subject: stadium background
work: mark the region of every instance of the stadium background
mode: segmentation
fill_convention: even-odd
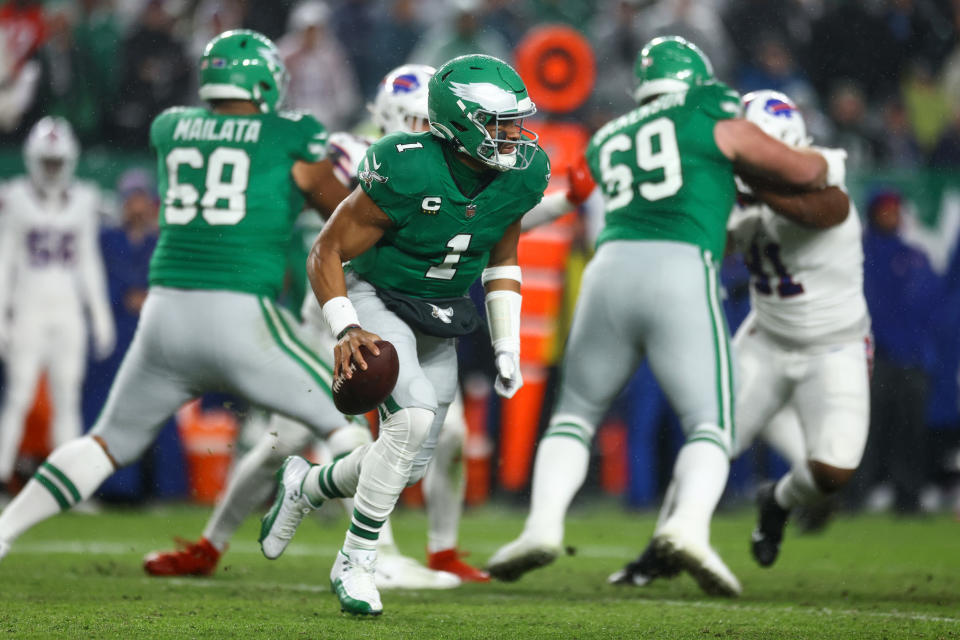
[[[903,208],[902,240],[926,259],[920,267],[904,272],[886,255],[867,255],[866,278],[885,286],[866,290],[878,333],[878,356],[923,379],[923,394],[902,397],[902,403],[922,403],[926,420],[889,434],[867,451],[873,474],[864,474],[845,500],[848,506],[906,510],[957,508],[960,346],[960,259],[956,251],[960,219],[960,3],[955,0],[603,0],[596,2],[569,0],[348,0],[296,3],[286,0],[81,0],[58,2],[15,0],[0,6],[0,105],[0,178],[22,173],[21,144],[31,125],[44,114],[62,115],[71,121],[84,147],[77,174],[100,184],[112,198],[103,217],[104,230],[117,228],[129,199],[152,193],[153,160],[146,145],[149,120],[168,105],[196,103],[195,62],[205,41],[222,30],[242,26],[259,30],[278,41],[292,75],[289,106],[311,110],[332,130],[371,131],[364,106],[384,72],[403,61],[439,64],[457,54],[480,51],[505,58],[518,66],[540,107],[536,125],[554,161],[554,188],[562,188],[564,168],[599,124],[629,109],[633,61],[642,43],[656,34],[678,33],[701,45],[712,58],[720,78],[743,92],[764,88],[783,90],[799,103],[817,143],[847,149],[850,188],[862,216],[890,203]],[[524,239],[525,290],[524,366],[527,385],[515,400],[501,404],[491,392],[486,335],[462,341],[461,360],[470,434],[467,441],[468,501],[474,505],[495,496],[523,497],[544,408],[550,406],[555,361],[597,221],[575,214]],[[232,453],[236,404],[229,398],[209,398],[180,413],[143,462],[120,472],[103,487],[101,497],[132,502],[178,497],[211,500]],[[588,495],[612,494],[635,506],[654,505],[681,437],[648,370],[640,369],[597,436]],[[123,305],[146,256],[106,256],[120,341],[117,352],[105,362],[90,364],[84,392],[84,421],[92,425],[137,319]],[[779,462],[760,447],[735,465],[727,499],[744,498],[759,479],[777,473]],[[733,330],[748,310],[748,272],[739,258],[729,258],[724,269],[727,317]],[[46,454],[44,398],[41,392],[22,451],[22,475]],[[906,460],[906,478],[887,471],[892,451]],[[302,265],[302,239],[291,248],[291,264]],[[293,278],[287,300],[296,309],[297,283]]]

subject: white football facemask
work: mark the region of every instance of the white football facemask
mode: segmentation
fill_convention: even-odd
[[[74,176],[79,153],[79,145],[68,121],[60,117],[47,116],[38,121],[31,130],[24,147],[24,157],[29,176],[37,188],[45,192],[62,190],[69,186]]]
[[[767,134],[789,145],[797,147],[806,147],[810,145],[811,139],[807,134],[804,118],[794,102],[789,97],[782,93],[770,90],[753,91],[744,96],[744,115],[746,119],[756,124]]]
[[[385,135],[399,131],[412,132],[429,131],[429,123],[427,101],[427,83],[436,70],[432,67],[419,64],[405,64],[390,71],[380,83],[373,103],[368,105],[373,121]]]

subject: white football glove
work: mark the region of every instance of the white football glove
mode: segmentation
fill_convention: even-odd
[[[500,351],[495,354],[495,365],[497,374],[494,386],[496,393],[501,397],[507,399],[512,398],[518,390],[522,387],[523,383],[520,365],[519,354],[512,351]]]

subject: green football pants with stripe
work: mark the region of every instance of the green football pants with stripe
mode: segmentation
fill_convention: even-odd
[[[708,253],[691,244],[663,241],[618,241],[602,244],[586,269],[563,362],[561,390],[547,435],[581,439],[588,447],[596,427],[643,358],[647,357],[653,372],[679,418],[688,442],[698,440],[712,441],[729,454],[733,428],[733,384],[728,331],[720,303],[717,267]]]
[[[289,417],[309,427],[320,438],[349,422],[334,407],[330,390],[332,379],[332,344],[318,345],[324,340],[297,325],[292,316],[265,297],[236,292],[151,287],[134,339],[126,354],[92,433],[102,438],[120,467],[133,462],[142,455],[166,420],[184,403],[209,391],[236,395],[259,407]]]

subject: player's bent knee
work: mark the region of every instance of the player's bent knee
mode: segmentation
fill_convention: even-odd
[[[399,453],[413,458],[427,438],[434,420],[434,412],[427,409],[415,407],[401,409],[392,414],[380,424],[380,439],[384,440]]]
[[[832,494],[838,491],[842,488],[849,482],[856,470],[836,467],[814,460],[810,460],[808,464],[811,474],[818,489],[825,494]]]

